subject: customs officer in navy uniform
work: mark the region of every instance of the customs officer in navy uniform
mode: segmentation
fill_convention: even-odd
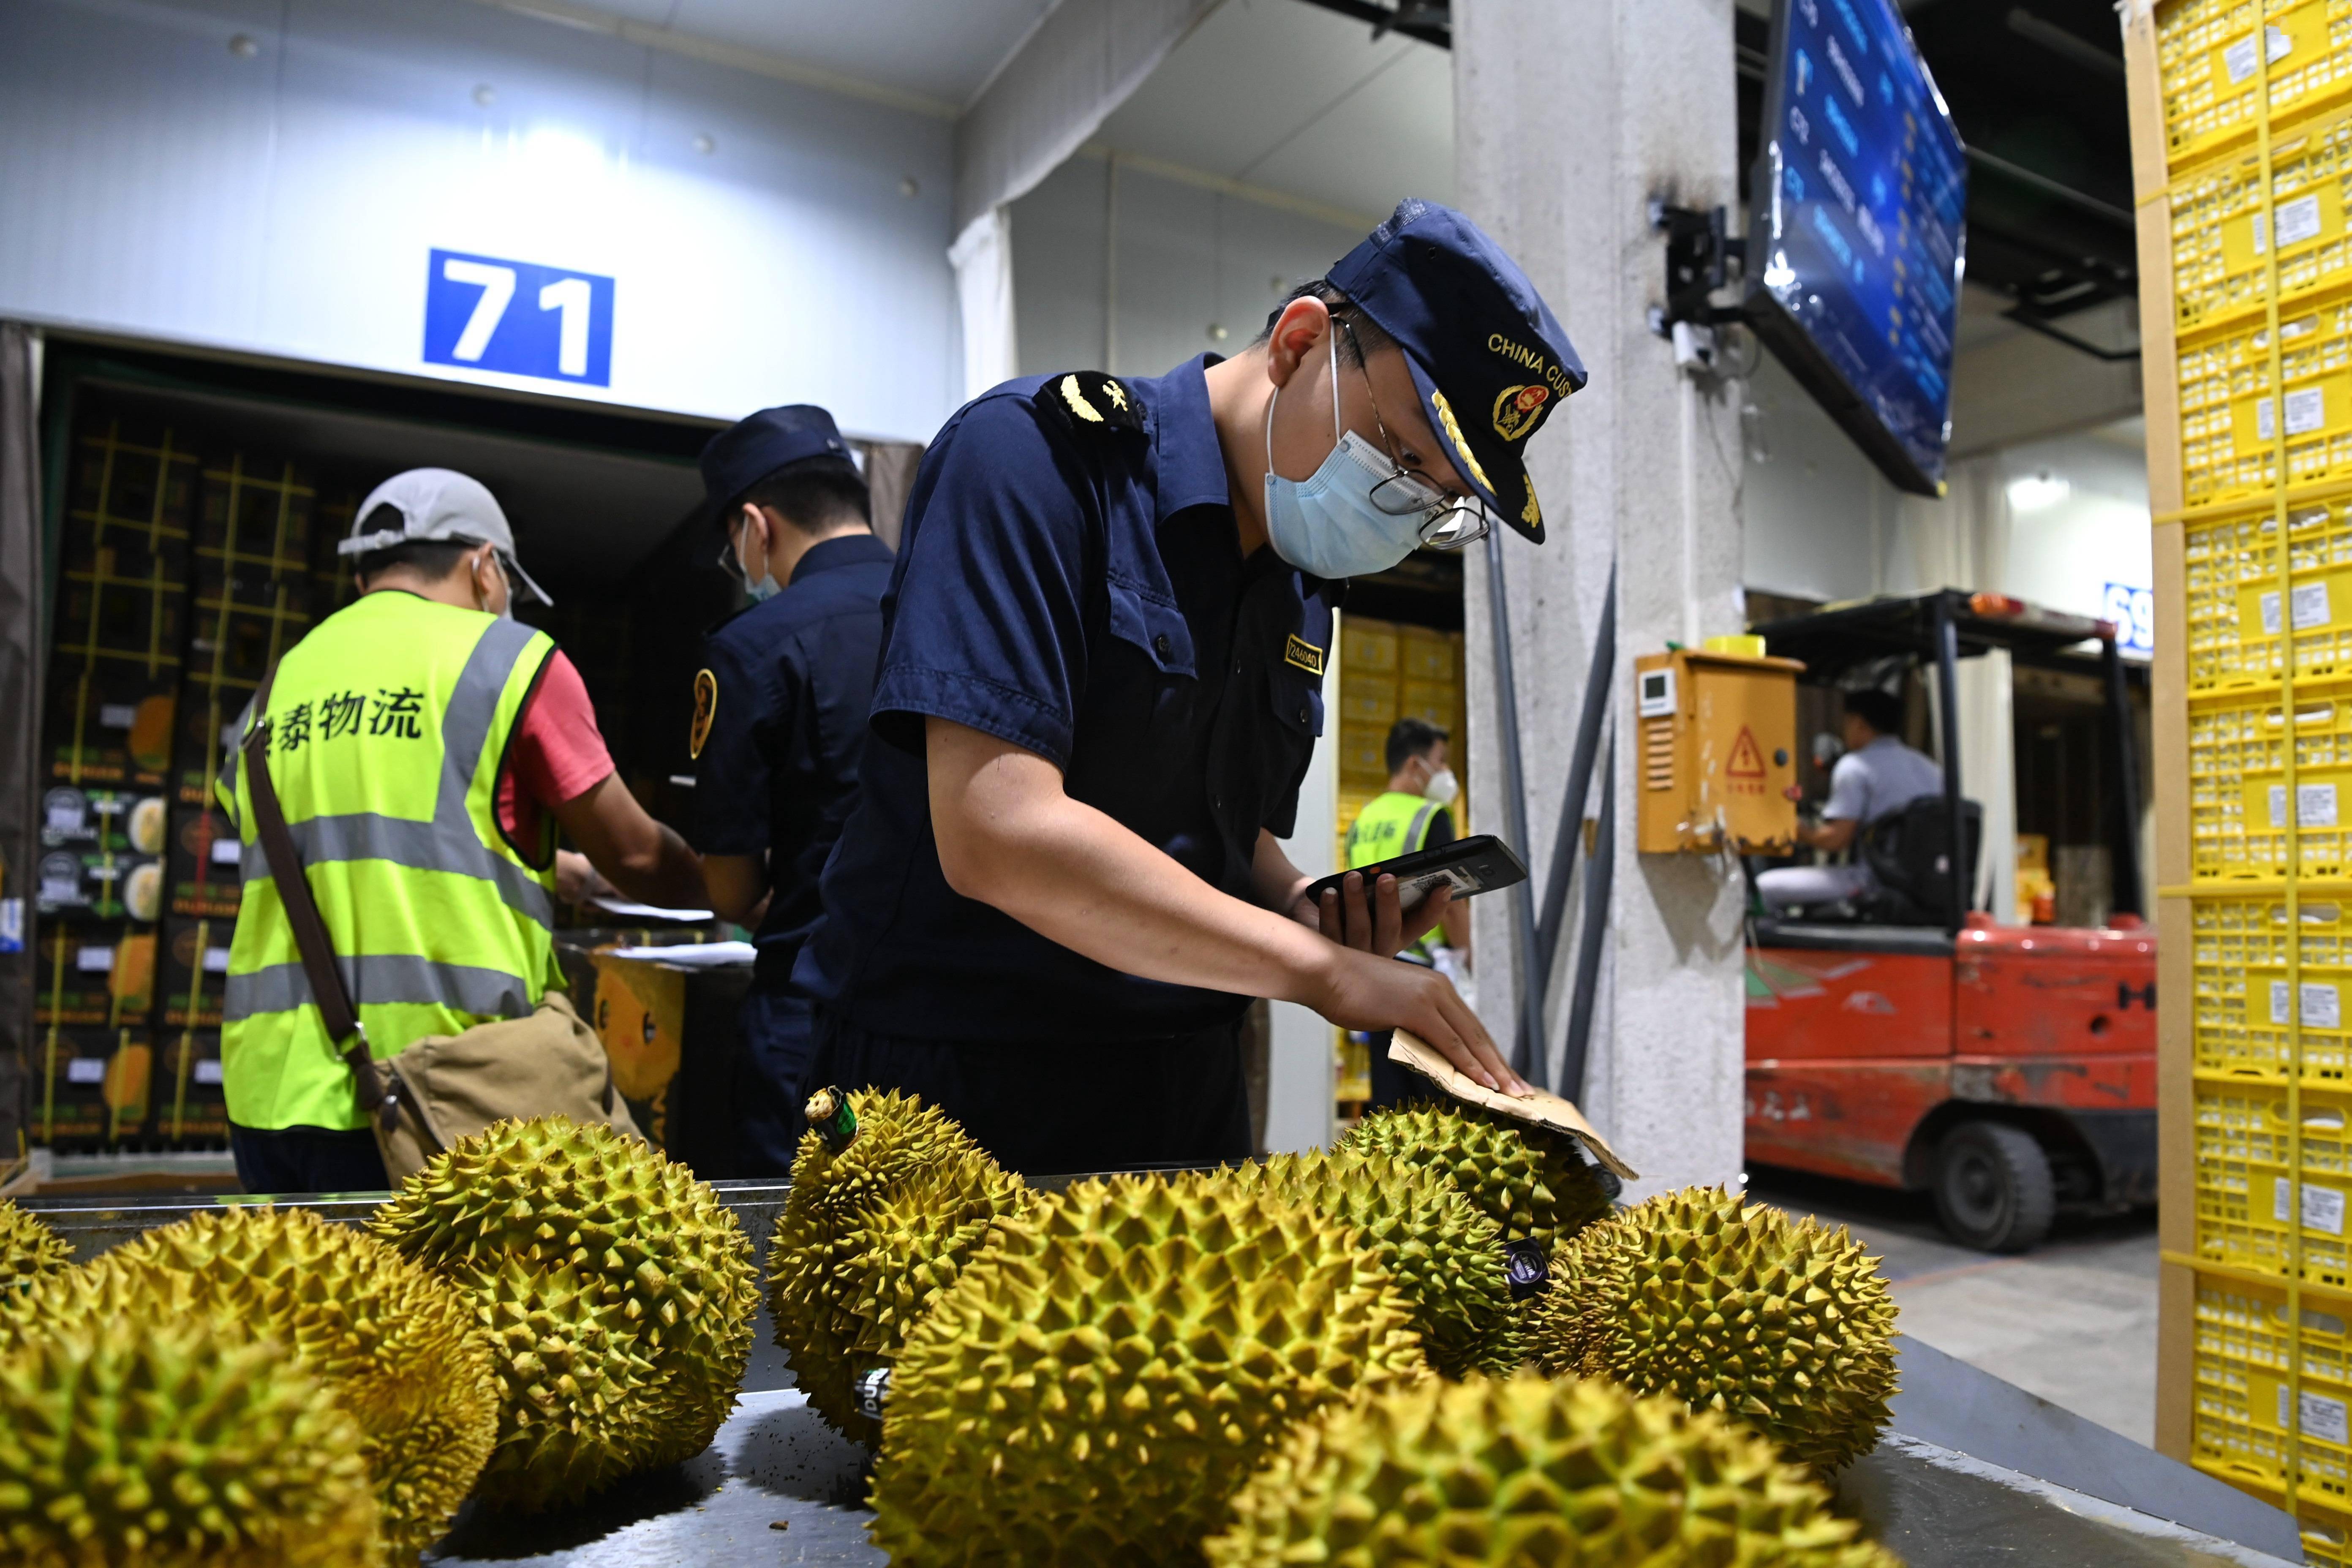
[[[1497,519],[1540,543],[1542,517],[1520,459],[1527,439],[1585,375],[1564,332],[1517,265],[1460,213],[1410,200],[1361,245],[1277,310],[1262,339],[1230,361],[1208,354],[1150,380],[1079,372],[1013,380],[952,416],[920,465],[891,586],[860,795],[824,877],[824,920],[803,949],[795,978],[817,1002],[818,1049],[809,1083],[910,1089],[955,1116],[1003,1163],[1029,1173],[1227,1159],[1251,1152],[1238,1024],[1252,996],[1298,1001],[1350,1029],[1410,1028],[1483,1082],[1525,1091],[1476,1018],[1441,974],[1391,959],[1444,912],[1440,897],[1401,917],[1393,878],[1316,903],[1281,847],[1325,713],[1322,684],[1347,579],[1392,567],[1417,546],[1460,547]]]
[[[788,1173],[803,1127],[800,1110],[812,1042],[811,1001],[790,984],[794,961],[818,914],[818,876],[850,810],[865,740],[892,553],[871,531],[868,489],[827,411],[802,405],[760,411],[714,437],[700,457],[707,500],[727,538],[720,563],[741,575],[753,604],[710,632],[696,682],[690,745],[696,768],[691,833],[717,913],[754,929],[758,957],[741,1017],[748,1068],[736,1084],[740,1175]]]

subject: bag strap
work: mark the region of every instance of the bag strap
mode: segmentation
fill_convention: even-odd
[[[364,1031],[335,962],[332,945],[278,798],[267,760],[271,735],[267,712],[275,670],[263,681],[255,697],[253,718],[240,744],[252,805],[257,837],[264,852],[324,1027],[351,1071],[361,1110],[373,1115],[384,1101],[383,1089]]]

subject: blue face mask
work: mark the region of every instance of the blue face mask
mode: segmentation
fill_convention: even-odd
[[[1269,398],[1266,420],[1267,471],[1264,485],[1269,542],[1278,556],[1292,566],[1325,580],[1339,580],[1382,572],[1405,559],[1420,542],[1427,519],[1418,511],[1395,516],[1373,504],[1372,490],[1400,471],[1377,447],[1340,424],[1335,330],[1328,333],[1331,360],[1333,422],[1339,443],[1312,476],[1302,481],[1283,478],[1273,471],[1271,430],[1276,395]]]
[[[746,582],[746,588],[749,598],[754,603],[764,602],[781,592],[781,586],[773,577],[772,573],[767,573],[757,582]]]

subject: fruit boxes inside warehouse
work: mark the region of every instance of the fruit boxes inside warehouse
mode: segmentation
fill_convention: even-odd
[[[229,938],[239,904],[240,846],[211,792],[245,705],[277,658],[353,595],[348,566],[334,552],[368,488],[403,468],[437,464],[476,472],[502,497],[525,561],[557,605],[517,608],[552,633],[581,670],[622,775],[658,817],[684,821],[688,698],[702,627],[729,611],[734,591],[688,521],[700,490],[691,458],[708,434],[704,425],[555,412],[462,394],[375,388],[353,380],[53,343],[43,384],[46,561],[49,598],[39,742],[30,763],[37,842],[30,875],[10,875],[5,891],[29,897],[36,973],[22,1111],[26,1142],[60,1155],[226,1149],[219,1035]],[[368,722],[365,696],[349,719]]]
[[[2154,680],[2161,923],[2190,939],[2162,949],[2162,991],[2194,1003],[2160,1013],[2162,1236],[2158,1447],[2294,1514],[2312,1563],[2352,1562],[2352,1363],[2347,1357],[2352,1285],[2346,1247],[2347,1078],[2344,988],[2352,984],[2352,858],[2343,824],[2352,821],[2352,380],[2343,346],[2352,325],[2352,245],[2345,226],[2352,174],[2352,42],[2338,5],[2309,0],[2139,0],[2125,8],[2141,265],[2141,321],[2159,623]]]

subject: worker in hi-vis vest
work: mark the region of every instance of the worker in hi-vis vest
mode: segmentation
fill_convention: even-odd
[[[1391,773],[1387,790],[1366,804],[1350,826],[1346,841],[1347,869],[1357,869],[1423,849],[1442,847],[1458,837],[1449,806],[1458,795],[1458,781],[1447,763],[1449,731],[1418,718],[1406,717],[1391,727],[1384,757]],[[1444,973],[1465,1000],[1475,1005],[1469,961],[1470,910],[1458,902],[1445,910],[1436,925],[1395,956]],[[1387,1059],[1388,1033],[1370,1035],[1372,1106],[1394,1104],[1410,1096],[1413,1087],[1411,1076]]]
[[[550,603],[516,561],[511,529],[490,492],[466,475],[430,468],[396,475],[366,498],[338,552],[353,560],[360,597],[314,627],[282,658],[266,690],[267,715],[247,711],[240,729],[268,719],[269,773],[373,1057],[391,1058],[418,1039],[533,1013],[547,989],[562,986],[551,941],[555,898],[579,899],[602,874],[629,898],[672,908],[706,905],[700,863],[677,833],[651,819],[616,775],[579,673],[548,635],[511,618],[512,582]],[[244,892],[229,953],[220,1058],[238,1179],[248,1192],[351,1191],[383,1187],[386,1175],[356,1100],[351,1070],[328,1038],[256,830],[239,749],[232,747],[216,793],[240,826]],[[586,853],[558,852],[559,826]]]

